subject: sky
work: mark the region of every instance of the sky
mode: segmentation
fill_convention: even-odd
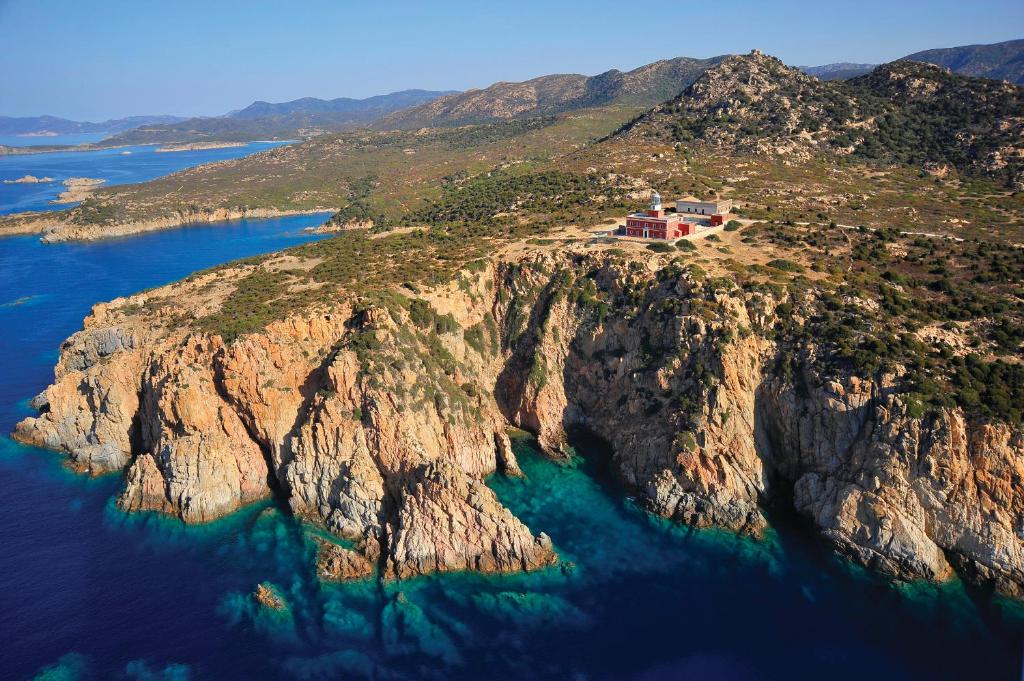
[[[1017,0],[845,0],[840,2],[792,0],[679,0],[560,2],[556,0],[448,2],[212,0],[0,0],[0,115],[27,116],[46,114],[91,121],[141,114],[220,115],[258,100],[285,101],[301,97],[363,97],[410,88],[459,90],[556,73],[594,74],[613,68],[627,70],[655,60],[680,56],[705,57],[760,49],[792,65],[817,65],[835,62],[881,63],[924,49],[1024,38],[1024,2]]]

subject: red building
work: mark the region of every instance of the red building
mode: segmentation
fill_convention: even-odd
[[[662,206],[660,197],[656,191],[652,196],[650,208],[645,211],[632,214],[627,217],[626,222],[625,235],[633,237],[659,239],[675,239],[692,234],[696,231],[696,225],[691,223],[683,222],[680,216],[674,214],[670,215],[666,214]]]

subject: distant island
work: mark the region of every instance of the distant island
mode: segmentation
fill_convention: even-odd
[[[54,179],[50,177],[41,177],[41,178],[31,175],[26,175],[22,177],[14,180],[3,180],[3,184],[26,184],[49,183],[54,181]]]
[[[243,147],[248,145],[246,142],[220,142],[212,141],[210,142],[198,142],[175,144],[170,144],[160,147],[155,150],[156,153],[166,153],[227,148]]]

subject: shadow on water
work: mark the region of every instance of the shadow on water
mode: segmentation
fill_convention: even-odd
[[[715,530],[695,530],[652,516],[633,504],[613,473],[608,445],[577,432],[571,443],[576,453],[566,464],[547,460],[526,440],[513,443],[526,478],[493,476],[488,482],[502,501],[534,531],[551,534],[563,564],[533,573],[492,576],[469,573],[436,575],[380,585],[374,580],[337,585],[319,583],[313,572],[316,529],[304,525],[270,499],[210,524],[192,527],[156,514],[124,514],[114,507],[109,483],[96,488],[103,496],[106,533],[123,549],[110,557],[131,568],[118,572],[125,598],[143,599],[138,609],[110,601],[111,621],[133,622],[134,635],[120,629],[113,649],[84,638],[56,666],[74,678],[246,678],[469,679],[855,679],[1016,678],[1019,619],[980,617],[961,586],[890,585],[836,558],[821,543],[809,537],[800,518],[772,510],[773,528],[759,541]],[[287,602],[287,610],[274,613],[256,605],[251,592],[259,582],[271,584]],[[146,621],[172,619],[173,630]]]

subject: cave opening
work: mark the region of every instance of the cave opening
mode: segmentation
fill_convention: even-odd
[[[573,453],[577,455],[582,463],[581,469],[598,483],[603,492],[614,498],[621,499],[629,496],[631,492],[619,473],[615,459],[614,449],[608,441],[585,426],[575,425],[566,429],[567,441]]]

